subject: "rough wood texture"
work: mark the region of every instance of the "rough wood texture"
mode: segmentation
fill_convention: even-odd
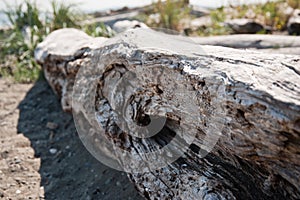
[[[88,57],[88,53],[93,49],[99,48],[103,42],[107,41],[107,38],[97,37],[99,38],[94,38],[90,37],[83,32],[76,29],[68,28],[70,29],[63,29],[56,31],[52,32],[41,44],[39,44],[35,51],[35,58],[37,62],[43,65],[44,73],[45,77],[54,91],[61,99],[62,107],[64,111],[71,111],[71,100],[72,90],[74,82],[75,77],[78,70],[84,63],[90,61],[90,57]]]
[[[98,91],[96,97],[96,112],[106,131],[105,135],[113,148],[122,148],[138,158],[142,158],[144,152],[159,148],[169,140],[173,133],[183,132],[186,136],[196,129],[196,138],[183,157],[166,167],[149,172],[129,174],[130,179],[134,182],[138,190],[148,199],[300,199],[300,56],[295,56],[266,54],[249,51],[236,50],[224,47],[200,46],[176,36],[169,36],[148,30],[137,29],[126,33],[122,40],[110,39],[108,43],[99,42],[96,48],[84,48],[80,54],[72,55],[63,58],[55,50],[47,52],[47,46],[58,41],[50,36],[37,48],[36,59],[43,65],[47,79],[57,93],[66,95],[71,92],[75,75],[80,67],[87,69],[92,66],[98,68],[102,75],[99,79]],[[130,102],[136,117],[140,114],[159,115],[147,102],[169,112],[166,128],[156,138],[138,139],[123,131],[116,125],[112,107],[118,99],[117,95],[112,95],[111,88],[118,87],[118,80],[127,71],[135,72],[141,79],[140,85],[141,92],[132,99],[139,100]],[[207,156],[202,158],[203,146],[203,137],[209,134],[210,127],[217,127],[222,134],[217,144]],[[189,102],[190,96],[185,96],[174,99],[174,94],[183,89],[198,93],[196,99],[197,107],[179,104],[175,101]],[[220,104],[224,115],[223,120],[215,118]],[[175,118],[178,110],[186,114],[181,118]],[[201,121],[189,117],[201,115]],[[69,36],[70,44],[76,43]],[[124,168],[130,168],[130,166],[125,164]],[[115,158],[121,155],[110,155]],[[92,39],[87,37],[87,43]],[[61,34],[58,30],[56,37]]]

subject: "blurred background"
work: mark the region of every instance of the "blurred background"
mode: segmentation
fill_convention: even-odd
[[[71,27],[81,29],[89,35],[95,37],[111,37],[118,33],[131,28],[142,27],[161,28],[172,29],[183,35],[199,37],[222,35],[243,34],[300,35],[300,0],[213,0],[209,1],[203,0],[126,0],[122,1],[114,0],[100,0],[96,1],[92,0],[48,0],[24,0],[7,1],[3,0],[0,3],[0,76],[12,76],[17,82],[31,82],[40,77],[40,69],[33,59],[33,55],[36,45],[44,39],[50,32],[62,28]]]

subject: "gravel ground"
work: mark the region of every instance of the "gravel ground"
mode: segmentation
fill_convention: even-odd
[[[0,78],[0,199],[99,199],[103,200],[126,199],[142,199],[128,179],[126,174],[109,168],[103,165],[91,156],[83,146],[77,135],[71,114],[63,113],[58,100],[45,81],[39,81],[34,84],[15,84],[8,80]]]

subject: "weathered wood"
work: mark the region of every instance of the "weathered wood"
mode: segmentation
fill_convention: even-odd
[[[49,52],[48,45],[59,43],[58,36],[69,31],[55,33],[38,46],[36,53],[37,60],[43,65],[47,79],[54,90],[63,97],[71,94],[75,76],[80,67],[91,77],[97,69],[100,75],[93,105],[83,104],[85,108],[96,106],[96,114],[105,131],[103,135],[110,142],[107,148],[126,149],[137,161],[144,158],[145,152],[150,152],[161,147],[173,137],[182,133],[187,137],[196,131],[195,139],[183,157],[165,167],[155,170],[129,174],[130,179],[134,182],[138,190],[148,199],[300,199],[300,56],[264,54],[251,51],[244,51],[221,47],[207,46],[200,46],[180,37],[167,35],[148,30],[137,29],[126,33],[122,38],[109,39],[107,43],[101,41],[95,44],[96,48],[79,48],[73,38],[69,37],[70,43],[77,46],[70,56],[62,56],[54,50]],[[156,115],[161,117],[162,113],[168,112],[165,128],[155,137],[139,139],[122,130],[115,122],[116,118],[112,108],[118,108],[118,103],[126,96],[121,96],[120,85],[126,85],[119,81],[128,72],[133,72],[139,79],[138,83],[133,79],[126,79],[140,89],[134,94],[129,103],[133,120],[139,121],[143,115]],[[215,135],[214,131],[222,133],[217,144],[207,156],[203,158],[203,153],[213,147],[202,146],[207,135]],[[126,171],[140,167],[138,162],[126,163],[117,150],[113,153],[107,154],[122,164]],[[177,96],[177,91],[188,91],[195,95],[195,105],[189,95]],[[86,83],[76,80],[76,87],[83,94],[93,92],[82,89],[78,85]],[[89,132],[88,126],[86,131],[87,137],[93,140],[98,136]],[[70,95],[63,106],[66,110],[70,109]],[[78,103],[92,102],[84,96]],[[76,113],[81,108],[77,107],[73,109]],[[181,111],[181,119],[177,116]],[[87,37],[87,41],[94,40]]]
[[[196,43],[204,45],[209,45],[222,46],[236,48],[250,48],[263,49],[274,48],[274,49],[290,47],[300,47],[300,38],[297,36],[272,35],[257,35],[242,34],[238,35],[217,36],[205,37],[196,37],[192,38]]]
[[[83,32],[76,29],[69,28],[52,32],[43,42],[44,43],[39,44],[35,51],[35,58],[43,67],[44,75],[45,77],[56,94],[60,97],[63,110],[66,111],[71,111],[71,101],[72,89],[74,82],[75,77],[78,70],[84,63],[90,61],[90,56],[87,54],[93,49],[101,48],[99,47],[108,39],[102,37],[94,38],[90,37]]]
[[[253,50],[265,53],[280,54],[298,55],[300,55],[300,47],[287,47],[285,48],[273,48],[261,49],[249,48],[249,50]]]

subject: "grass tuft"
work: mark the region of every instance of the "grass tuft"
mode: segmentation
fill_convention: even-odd
[[[40,72],[40,68],[34,60],[34,50],[38,43],[42,41],[44,33],[44,26],[42,22],[39,17],[40,13],[35,3],[28,1],[26,1],[14,7],[9,7],[7,4],[7,9],[5,13],[9,20],[13,28],[4,32],[3,34],[8,36],[1,41],[1,57],[6,62],[2,64],[0,72],[2,76],[12,76],[16,81],[21,82],[30,82],[38,79]]]
[[[114,36],[115,34],[115,32],[108,26],[107,26],[103,23],[94,23],[92,24],[88,24],[83,26],[82,29],[85,32],[89,35],[93,37],[107,37],[109,38]]]
[[[52,31],[62,28],[70,27],[82,29],[92,36],[100,36],[111,37],[113,34],[112,30],[108,28],[103,24],[97,25],[91,25],[81,26],[79,22],[84,20],[85,16],[75,10],[76,5],[72,4],[69,5],[52,1],[52,12],[42,20],[41,19],[42,14],[38,8],[36,2],[30,0],[26,0],[15,7],[11,7],[7,4],[5,13],[8,18],[11,25],[12,25],[12,29],[0,32],[0,76],[12,77],[17,82],[27,83],[35,81],[42,75],[41,68],[34,59],[34,51],[38,43],[39,43]]]
[[[51,32],[52,31],[63,28],[71,27],[76,28],[80,28],[80,25],[77,23],[82,20],[83,16],[83,15],[78,12],[75,11],[76,4],[72,4],[58,3],[57,1],[53,1],[51,2],[52,8],[52,20],[50,24],[51,28]]]
[[[148,25],[155,27],[171,29],[173,30],[180,31],[181,27],[181,23],[185,18],[189,18],[189,14],[191,10],[188,4],[188,1],[184,0],[168,0],[164,1],[158,0],[158,2],[154,3],[153,4],[153,8],[152,13],[157,13],[159,16],[159,21],[157,22],[152,22],[150,25],[148,22]]]

